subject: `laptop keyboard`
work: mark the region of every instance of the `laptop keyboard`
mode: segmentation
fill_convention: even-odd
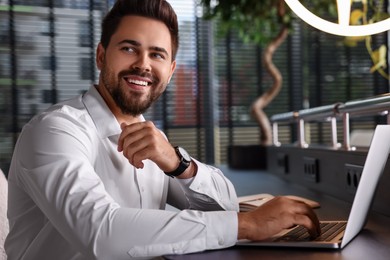
[[[337,236],[340,232],[344,230],[346,226],[346,222],[321,222],[320,225],[321,231],[321,235],[313,239],[308,232],[307,229],[302,226],[299,226],[277,239],[276,241],[330,241]]]

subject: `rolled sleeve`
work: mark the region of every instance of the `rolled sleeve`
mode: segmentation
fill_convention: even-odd
[[[189,181],[176,179],[182,186],[190,205],[190,209],[208,210],[206,211],[215,210],[230,210],[237,211],[239,210],[237,196],[233,185],[223,174],[218,168],[204,164],[194,159],[193,159],[198,168],[197,175]]]

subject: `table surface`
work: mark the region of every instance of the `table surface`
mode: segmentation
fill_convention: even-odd
[[[291,248],[281,248],[236,246],[221,250],[215,250],[192,254],[172,256],[167,256],[168,259],[222,259],[226,260],[231,259],[306,259],[304,260],[314,259],[318,260],[325,259],[351,259],[355,260],[364,259],[377,260],[386,259],[390,259],[390,217],[385,216],[371,211],[368,217],[368,222],[361,232],[342,250],[332,249],[313,249]],[[347,219],[351,204],[321,193],[312,190],[308,187],[299,186],[293,183],[289,183],[276,176],[260,170],[232,170],[225,166],[220,166],[227,177],[231,180],[235,187],[238,196],[242,196],[260,193],[269,193],[275,195],[296,195],[306,197],[317,201],[322,205],[316,212],[321,220],[334,220]]]

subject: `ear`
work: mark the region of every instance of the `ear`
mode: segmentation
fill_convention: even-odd
[[[105,57],[105,50],[101,43],[99,43],[97,47],[96,54],[96,64],[98,69],[101,70],[103,66]]]
[[[169,83],[172,77],[176,67],[176,60],[174,60],[171,65],[171,69],[169,79],[168,77],[168,82],[166,83]]]

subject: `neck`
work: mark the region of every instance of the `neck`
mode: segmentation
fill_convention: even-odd
[[[125,123],[126,124],[130,124],[142,121],[142,117],[140,115],[135,117],[131,115],[123,114],[119,107],[117,106],[111,96],[106,90],[105,88],[100,86],[101,85],[97,85],[96,88],[99,93],[113,114],[116,118],[119,124]]]

